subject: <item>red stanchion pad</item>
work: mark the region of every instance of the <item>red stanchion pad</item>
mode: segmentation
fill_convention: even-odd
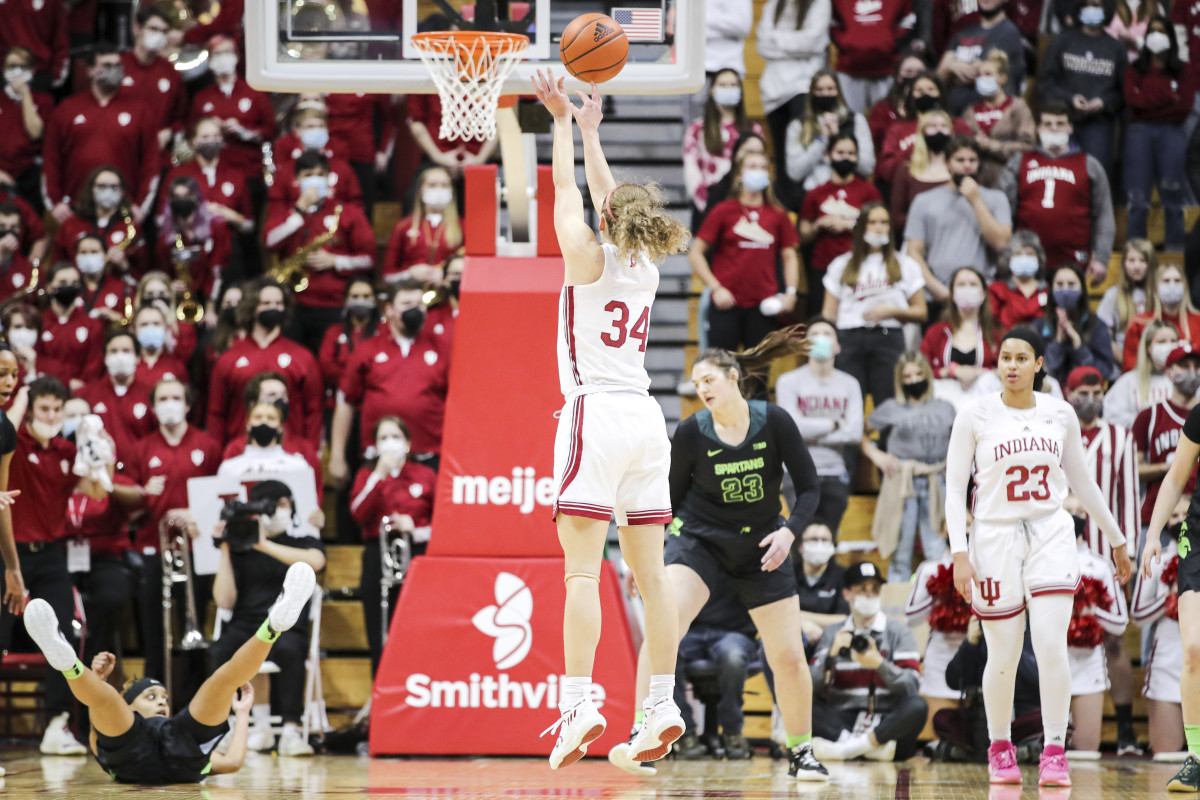
[[[371,755],[549,755],[556,735],[538,736],[557,719],[558,688],[562,685],[564,574],[562,559],[443,558],[428,556],[415,559],[398,602],[374,688],[369,743]],[[588,747],[588,756],[605,756],[614,745],[626,740],[633,717],[636,660],[617,575],[610,563],[604,562],[600,590],[603,624],[593,675],[595,698],[608,723],[605,735]]]

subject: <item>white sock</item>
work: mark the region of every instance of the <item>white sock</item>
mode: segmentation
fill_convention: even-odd
[[[652,675],[651,677],[648,697],[652,700],[657,700],[672,697],[675,684],[675,673],[661,675]]]
[[[1029,606],[1032,644],[1039,667],[1039,684],[1045,744],[1065,747],[1065,737],[1070,712],[1071,690],[1071,678],[1068,654],[1067,634],[1073,610],[1074,596],[1066,594],[1051,594],[1031,598]]]
[[[560,707],[565,708],[569,707],[584,699],[587,694],[592,682],[591,677],[565,677],[560,684]]]
[[[268,728],[270,724],[270,704],[254,704],[251,708],[251,718],[254,724],[253,728]]]
[[[986,641],[988,659],[985,666],[982,686],[989,736],[991,742],[1008,741],[1011,737],[1011,722],[1014,700],[1016,674],[1023,647],[1025,621],[1023,613],[1012,618],[1000,620],[982,620],[982,627]],[[1067,699],[1069,704],[1070,694],[1068,686]]]

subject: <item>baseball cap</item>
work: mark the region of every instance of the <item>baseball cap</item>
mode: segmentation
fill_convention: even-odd
[[[881,583],[885,581],[879,570],[874,564],[868,561],[864,561],[853,565],[846,570],[843,579],[843,588],[850,588],[860,584],[868,580],[875,580]]]
[[[1090,366],[1080,366],[1075,368],[1069,373],[1067,381],[1067,387],[1069,391],[1075,389],[1084,384],[1095,385],[1103,383],[1103,377],[1099,371],[1094,367]]]
[[[1181,341],[1171,352],[1166,359],[1165,366],[1169,367],[1186,357],[1191,357],[1200,359],[1200,352],[1196,351],[1188,341]]]

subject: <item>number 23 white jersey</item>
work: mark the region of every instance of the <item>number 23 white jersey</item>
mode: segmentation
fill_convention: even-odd
[[[1004,404],[999,393],[990,393],[969,404],[957,416],[954,426],[969,425],[974,447],[975,496],[973,512],[976,519],[988,523],[1011,523],[1043,517],[1060,509],[1068,493],[1068,484],[1062,461],[1069,436],[1080,438],[1075,410],[1067,403],[1040,392],[1035,392],[1035,407],[1031,409],[1013,409]]]
[[[558,366],[561,390],[565,397],[578,394],[580,389],[594,389],[648,391],[651,382],[644,366],[651,308],[659,282],[659,272],[653,262],[643,256],[619,256],[613,244],[602,244],[604,255],[603,273],[594,283],[562,287],[559,306]]]

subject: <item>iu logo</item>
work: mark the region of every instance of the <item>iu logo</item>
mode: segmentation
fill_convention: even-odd
[[[472,622],[479,631],[495,638],[493,646],[493,658],[497,669],[504,670],[514,667],[524,660],[532,647],[532,632],[530,624],[533,603],[531,591],[519,577],[506,572],[499,572],[496,578],[494,589],[496,604],[486,606],[474,615]]]
[[[980,596],[987,601],[989,607],[993,607],[995,603],[1001,596],[1000,585],[1000,581],[989,577],[980,585]]]

